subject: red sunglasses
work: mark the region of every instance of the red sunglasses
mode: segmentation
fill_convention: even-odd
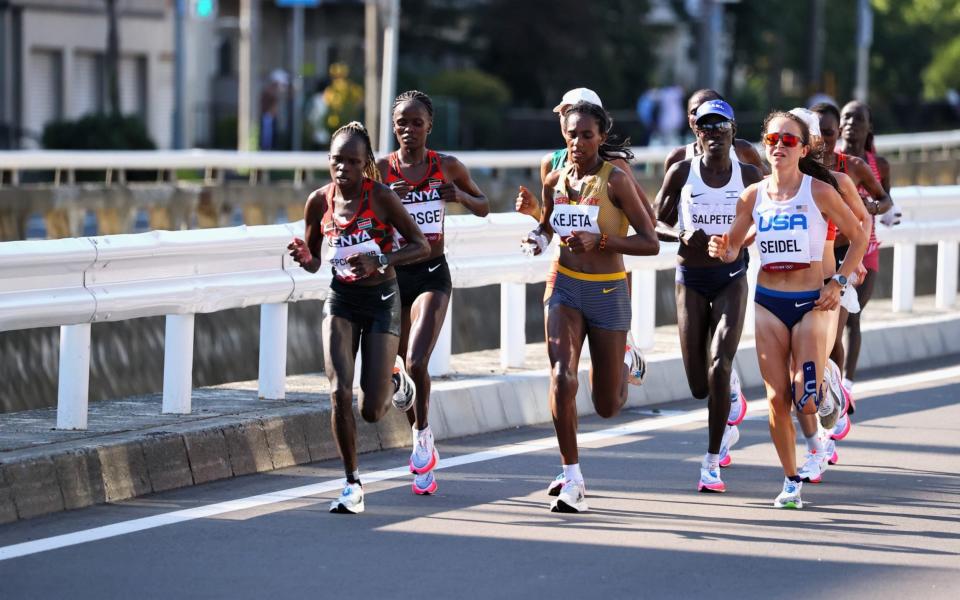
[[[773,133],[768,133],[763,136],[763,143],[771,147],[775,146],[781,141],[784,147],[793,148],[800,144],[802,141],[800,137],[793,134],[772,132]]]

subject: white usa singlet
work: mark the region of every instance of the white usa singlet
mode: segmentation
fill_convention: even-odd
[[[692,160],[686,182],[681,190],[679,209],[679,219],[683,230],[701,229],[708,235],[721,235],[729,231],[736,215],[737,202],[744,188],[739,160],[732,160],[732,170],[728,182],[720,187],[711,187],[703,181],[701,173],[701,157]]]
[[[753,216],[757,229],[757,243],[761,258],[761,268],[766,271],[787,271],[808,268],[811,262],[821,262],[827,231],[827,224],[812,196],[812,177],[804,174],[799,190],[793,198],[780,201],[771,199],[767,193],[768,179],[763,180],[758,187]]]

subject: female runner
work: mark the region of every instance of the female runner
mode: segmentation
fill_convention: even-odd
[[[391,376],[400,336],[400,298],[394,267],[424,259],[430,253],[427,241],[394,192],[375,180],[379,178],[367,131],[360,123],[351,122],[333,133],[329,157],[332,182],[310,194],[305,207],[305,241],[296,237],[288,247],[291,255],[306,271],[315,273],[325,264],[331,265],[334,277],[323,310],[322,335],[326,374],[330,382],[333,434],[346,472],[346,484],[337,500],[331,503],[330,512],[356,514],[364,511],[365,507],[358,467],[352,388],[357,350],[362,353],[362,370],[360,378],[359,412],[366,422],[376,422],[383,416],[393,395],[399,391],[412,398],[415,389],[404,371]],[[394,231],[403,235],[407,245],[394,252]]]
[[[630,353],[623,355],[631,314],[623,254],[655,255],[660,247],[652,223],[627,175],[600,157],[599,150],[608,137],[612,122],[608,113],[596,104],[579,102],[563,111],[564,135],[572,163],[548,175],[543,186],[543,209],[539,226],[522,242],[536,254],[543,253],[555,233],[561,238],[560,255],[553,290],[545,304],[548,355],[551,363],[550,403],[561,454],[564,481],[550,510],[562,512],[586,512],[585,487],[578,457],[576,396],[578,385],[578,365],[584,339],[590,344],[592,401],[599,416],[608,418],[617,414],[626,400]],[[627,225],[632,225],[636,233],[627,237]]]
[[[723,100],[711,100],[700,105],[696,112],[695,130],[698,146],[705,150],[700,156],[675,163],[667,173],[657,199],[658,220],[657,231],[660,241],[680,242],[676,278],[676,302],[682,355],[691,393],[698,399],[708,398],[708,440],[707,451],[701,464],[698,490],[704,492],[725,492],[725,485],[719,475],[721,454],[729,455],[729,448],[739,435],[736,424],[728,425],[731,408],[731,377],[734,359],[741,335],[747,300],[746,249],[730,264],[707,255],[708,236],[726,233],[734,221],[738,199],[746,186],[760,181],[764,175],[754,166],[740,163],[730,151],[735,138],[736,128],[733,109]],[[742,420],[746,410],[740,410],[737,419]]]
[[[736,217],[729,233],[710,237],[709,254],[730,263],[736,260],[750,226],[756,222],[761,266],[756,292],[756,343],[760,369],[766,386],[770,408],[769,427],[785,476],[782,491],[773,502],[775,507],[802,508],[801,492],[802,484],[796,465],[795,431],[791,414],[792,404],[799,413],[815,414],[821,399],[827,312],[837,306],[842,286],[836,277],[824,285],[820,266],[829,218],[851,239],[850,259],[841,266],[839,275],[849,278],[866,248],[867,239],[852,214],[843,204],[834,177],[821,165],[809,157],[809,132],[805,122],[791,113],[773,112],[766,118],[763,129],[766,156],[773,169],[770,177],[747,188],[738,203]]]
[[[425,260],[400,266],[396,270],[401,302],[401,336],[395,372],[399,372],[405,359],[405,367],[416,387],[415,401],[412,407],[404,402],[405,396],[399,391],[395,397],[395,406],[406,413],[413,428],[413,448],[408,466],[415,475],[411,490],[418,495],[432,494],[438,489],[433,471],[439,459],[428,420],[430,384],[428,365],[448,309],[452,287],[450,273],[444,253],[444,216],[446,203],[458,202],[475,215],[486,216],[489,211],[487,199],[473,181],[467,168],[456,158],[427,149],[426,141],[433,124],[433,107],[431,99],[423,92],[412,90],[399,94],[393,105],[393,127],[400,149],[377,162],[377,166],[383,180],[399,197],[430,244],[430,254]],[[398,235],[397,242],[401,249],[406,242]]]

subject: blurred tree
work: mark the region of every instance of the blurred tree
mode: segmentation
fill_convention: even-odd
[[[500,79],[477,69],[457,69],[442,72],[434,78],[429,86],[430,94],[455,100],[460,113],[455,126],[459,128],[455,139],[459,140],[458,147],[469,148],[486,148],[497,147],[500,143],[502,112],[511,100],[510,90]]]

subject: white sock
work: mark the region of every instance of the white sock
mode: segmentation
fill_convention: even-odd
[[[719,454],[713,454],[708,452],[706,453],[702,462],[702,467],[708,469],[715,469],[719,468]]]
[[[359,470],[354,470],[350,475],[348,482],[353,483],[359,484],[360,482],[360,477]]]
[[[814,435],[809,436],[805,436],[807,448],[810,453],[815,453],[820,451],[819,445],[819,441],[818,437],[816,433],[812,434]]]
[[[432,449],[434,441],[432,431],[429,425],[425,428],[421,430],[416,429],[415,424],[413,427],[413,441],[415,446],[422,439],[426,448]]]
[[[625,365],[626,365],[628,369],[632,368],[633,362],[632,356],[632,352],[627,350],[625,353],[623,361]]]
[[[741,386],[740,379],[735,369],[731,369],[730,386],[731,398],[739,398],[741,390]]]
[[[563,473],[565,480],[571,480],[579,482],[583,482],[583,477],[578,463],[571,465],[562,465]]]

